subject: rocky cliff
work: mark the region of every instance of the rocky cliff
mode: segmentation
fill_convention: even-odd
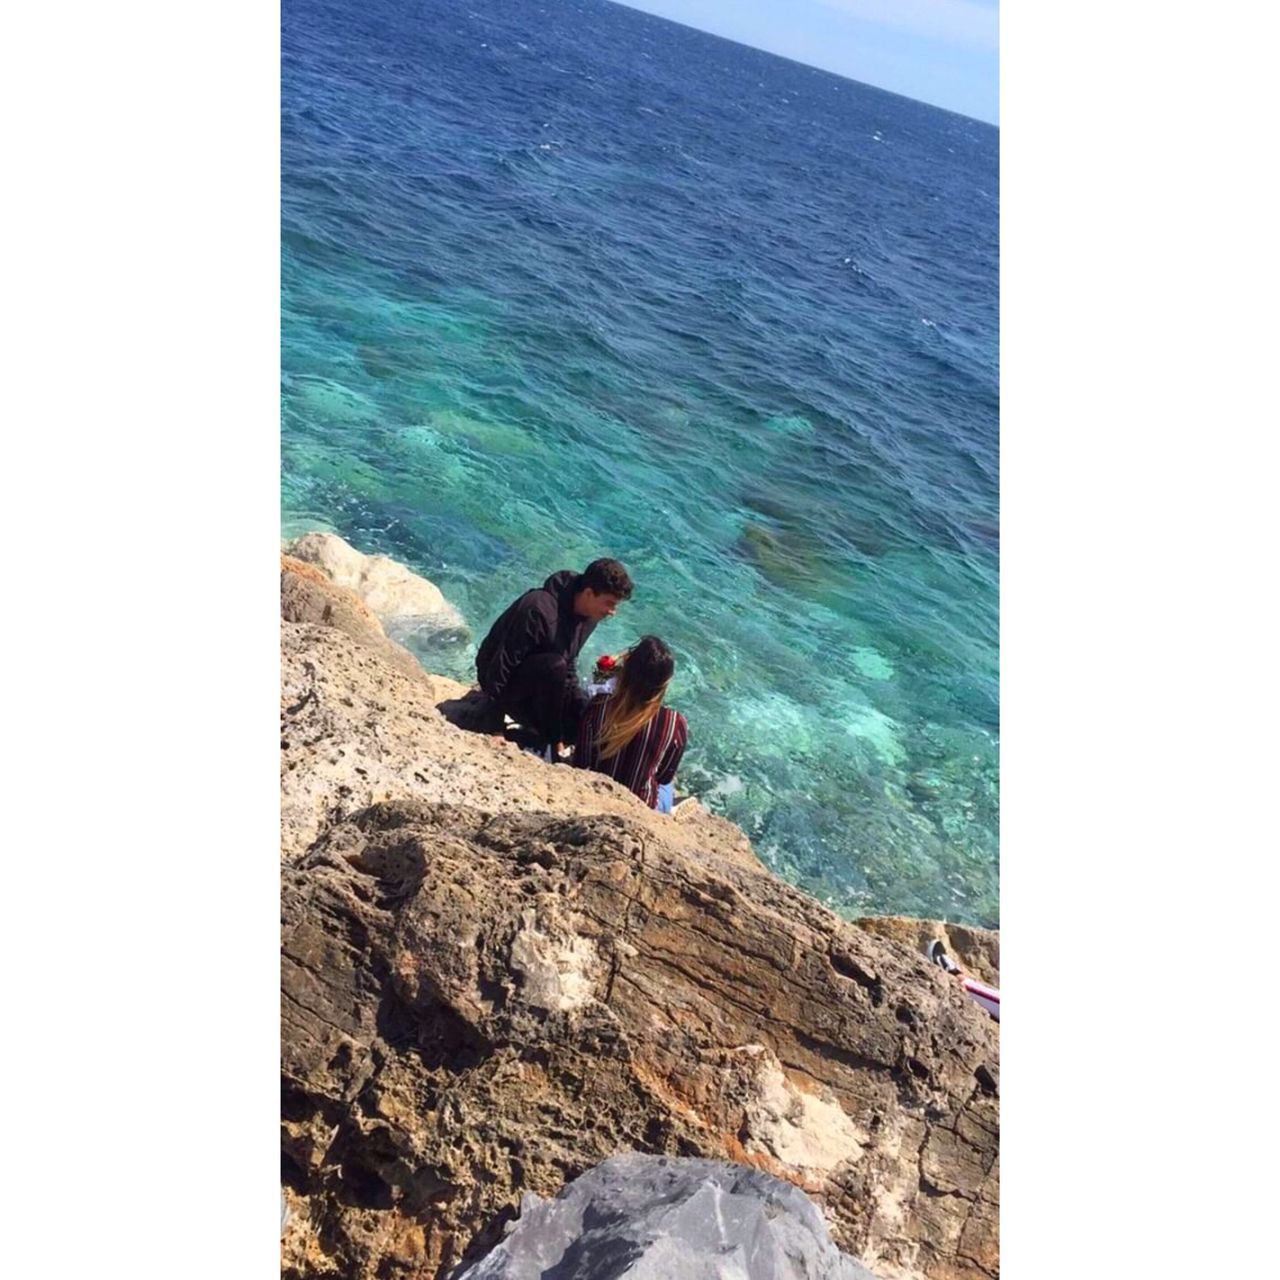
[[[609,779],[540,762],[500,740],[463,730],[463,688],[425,673],[363,601],[315,565],[282,560],[282,1159],[290,1216],[282,1247],[286,1276],[443,1277],[491,1249],[527,1191],[546,1198],[603,1159],[623,1151],[729,1159],[803,1187],[826,1214],[835,1243],[883,1277],[975,1278],[997,1275],[998,1027],[917,953],[919,922],[845,922],[765,870],[738,829],[693,805],[676,820],[655,814]],[[952,929],[948,945],[991,980],[998,959],[992,934]]]

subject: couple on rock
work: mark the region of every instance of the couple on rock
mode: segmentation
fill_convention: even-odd
[[[525,592],[499,617],[480,646],[476,662],[479,684],[500,731],[507,716],[522,726],[525,746],[554,757],[560,744],[573,743],[572,764],[613,777],[659,812],[672,812],[675,775],[687,743],[688,730],[685,716],[663,704],[675,667],[674,656],[659,637],[646,635],[616,660],[605,663],[607,677],[585,688],[575,674],[578,655],[596,626],[630,598],[634,586],[624,566],[614,559],[597,559],[580,573],[567,569],[551,575],[542,586]]]

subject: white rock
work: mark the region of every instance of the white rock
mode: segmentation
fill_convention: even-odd
[[[321,568],[338,585],[352,590],[384,623],[397,622],[403,631],[405,619],[422,620],[432,631],[453,630],[466,631],[466,623],[458,611],[445,598],[436,585],[386,556],[362,554],[334,533],[310,532],[286,544],[284,548],[286,554]]]
[[[789,1166],[826,1172],[847,1160],[861,1158],[863,1136],[837,1102],[800,1089],[785,1075],[776,1057],[767,1050],[761,1057],[757,1078],[757,1094],[746,1106],[746,1125],[748,1132],[748,1150],[768,1152]]]
[[[531,1005],[548,1010],[568,1011],[580,1008],[593,998],[597,987],[592,975],[601,968],[595,947],[586,937],[557,929],[545,932],[538,925],[535,911],[531,909],[523,915],[523,927],[513,940],[510,955],[511,968],[522,975],[522,998]]]

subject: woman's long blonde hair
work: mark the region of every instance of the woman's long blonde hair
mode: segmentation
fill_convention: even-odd
[[[600,758],[606,760],[615,757],[653,720],[662,706],[666,691],[675,670],[674,658],[666,644],[656,636],[646,635],[625,655],[615,691],[609,697],[603,719],[599,742]]]

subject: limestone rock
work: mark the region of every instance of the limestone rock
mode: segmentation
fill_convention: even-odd
[[[378,801],[410,798],[467,805],[484,812],[539,811],[564,815],[596,812],[632,815],[646,830],[675,830],[684,847],[755,866],[759,863],[739,828],[701,808],[676,824],[648,808],[626,788],[602,775],[543,763],[503,739],[460,731],[441,714],[466,701],[466,685],[424,672],[412,655],[373,633],[342,625],[344,620],[333,616],[328,623],[281,621],[281,686],[282,856],[289,861],[301,855],[331,823]]]
[[[811,1200],[796,1187],[757,1170],[723,1162],[633,1154],[614,1156],[571,1182],[553,1202],[526,1195],[514,1231],[481,1262],[463,1272],[456,1280],[538,1280],[553,1272],[599,1280],[859,1280],[874,1280],[871,1273],[833,1246],[827,1226]]]
[[[281,615],[283,619],[298,622],[317,622],[336,627],[357,639],[376,640],[385,638],[385,631],[377,617],[352,590],[336,585],[325,572],[315,565],[281,554]]]
[[[388,638],[379,619],[351,589],[336,586],[321,569],[283,554],[281,560],[281,616],[283,621],[318,624],[331,627],[376,650],[392,666],[413,679],[423,679],[426,674],[418,661],[408,650]]]
[[[981,927],[903,917],[880,916],[860,918],[855,922],[859,927],[880,937],[897,942],[920,954],[933,939],[941,940],[949,953],[970,975],[993,986],[999,987],[999,933]]]
[[[829,1221],[835,1243],[887,1280],[977,1280],[998,1274],[998,1026],[915,949],[844,921],[762,868],[741,830],[694,805],[676,821],[654,813],[612,779],[539,761],[501,740],[460,730],[442,714],[466,689],[393,660],[386,640],[352,607],[326,607],[299,585],[287,585],[285,605],[307,621],[282,621],[282,1133],[288,1219],[282,1241],[284,1276],[440,1280],[489,1252],[526,1192],[550,1198],[574,1177],[620,1151],[726,1160],[761,1170],[806,1190]]]
[[[418,801],[376,804],[326,825],[321,839],[282,874],[285,1164],[330,1273],[363,1280],[409,1273],[442,1277],[471,1250],[493,1244],[492,1229],[527,1191],[553,1195],[567,1179],[620,1150],[737,1160],[804,1187],[831,1217],[837,1243],[886,1276],[977,1277],[995,1274],[997,1029],[945,975],[848,924],[764,871],[708,853],[699,857],[633,815],[488,812]],[[414,1227],[422,1233],[421,1250],[394,1261]],[[312,1265],[289,1275],[326,1274]]]
[[[393,621],[398,634],[421,628],[436,632],[467,633],[466,622],[434,584],[387,556],[362,554],[334,533],[310,532],[288,543],[284,550],[289,557],[320,567],[335,585],[351,589],[385,624]]]

